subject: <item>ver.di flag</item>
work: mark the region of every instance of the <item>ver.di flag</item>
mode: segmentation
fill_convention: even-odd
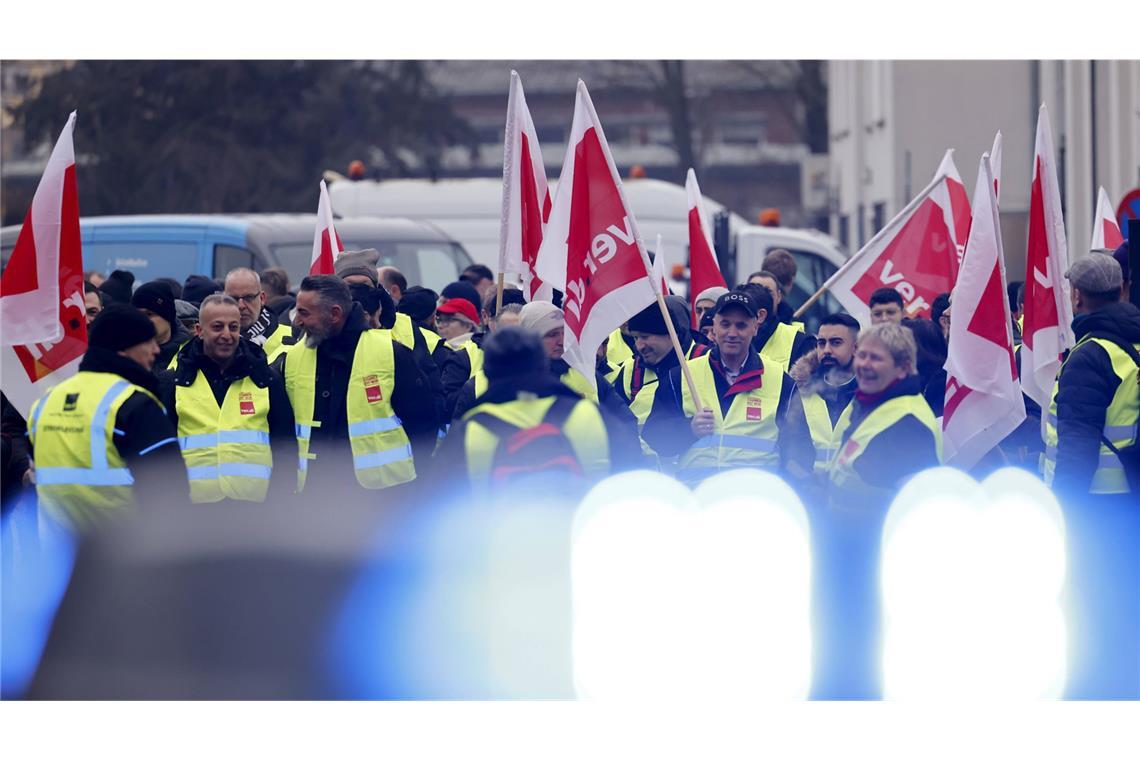
[[[659,289],[662,295],[670,295],[670,289],[665,274],[663,246],[662,236],[658,233],[656,241],[656,246],[652,262],[652,276],[654,287]]]
[[[952,159],[953,150],[948,150],[931,182],[893,219],[831,277],[825,285],[851,315],[865,325],[870,319],[869,300],[874,291],[882,287],[893,287],[901,294],[904,302],[904,315],[908,317],[928,317],[932,303],[937,296],[953,289],[970,225],[970,206],[962,181]]]
[[[570,138],[545,236],[537,257],[536,272],[543,281],[564,292],[565,332],[564,359],[595,384],[595,353],[603,341],[622,324],[657,298],[647,276],[648,258],[598,118],[584,83],[579,79]]]
[[[700,190],[694,170],[690,168],[687,173],[686,188],[688,207],[688,223],[690,258],[690,293],[692,299],[708,288],[726,286],[715,255],[708,222],[703,204]],[[691,322],[694,329],[698,327],[694,303],[691,307]]]
[[[1,323],[4,345],[0,352],[0,376],[4,393],[19,412],[26,416],[33,402],[53,386],[75,374],[87,348],[86,315],[76,172],[73,143],[73,134],[76,115],[73,111],[50,157],[0,284]]]
[[[1099,187],[1097,204],[1093,222],[1093,231],[1089,250],[1106,249],[1115,249],[1123,243],[1123,236],[1118,222],[1114,215],[1113,208],[1104,187]]]
[[[1026,417],[1023,398],[1017,378],[1013,349],[1013,340],[994,176],[987,153],[981,159],[973,199],[971,229],[953,295],[953,312],[946,365],[947,379],[943,425],[944,460],[947,464],[969,469],[1017,428]]]
[[[1035,142],[1035,151],[1030,203],[1022,335],[1023,343],[1020,354],[1021,385],[1025,394],[1047,411],[1063,352],[1075,344],[1071,325],[1073,317],[1068,280],[1063,275],[1068,269],[1069,261],[1053,142],[1046,107],[1042,105],[1039,111]]]
[[[523,294],[527,301],[538,300],[551,301],[553,290],[537,276],[534,269],[538,251],[543,239],[544,227],[551,210],[551,201],[544,165],[536,131],[527,106],[521,81],[516,71],[512,71],[505,132],[503,185],[503,203],[501,221],[499,272],[521,275]]]
[[[320,186],[320,192],[311,263],[309,271],[309,275],[331,275],[335,273],[334,263],[336,259],[343,250],[343,245],[335,229],[331,206],[325,181],[321,179]]]

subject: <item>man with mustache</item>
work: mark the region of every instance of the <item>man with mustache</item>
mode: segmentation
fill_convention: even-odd
[[[180,448],[189,474],[191,501],[200,503],[228,500],[260,502],[290,494],[295,484],[296,442],[292,409],[281,375],[269,367],[264,349],[244,336],[242,305],[231,296],[218,293],[207,296],[201,304],[194,337],[180,350],[176,367],[160,374],[160,396],[177,431]]]

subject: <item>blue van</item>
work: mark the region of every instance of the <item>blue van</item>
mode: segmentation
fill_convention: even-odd
[[[316,223],[316,214],[265,214],[215,215],[149,215],[90,217],[80,219],[84,269],[108,274],[115,269],[131,270],[140,284],[164,276],[183,281],[193,273],[219,278],[235,267],[249,267],[259,271],[270,266],[284,267],[294,285],[308,273]],[[472,261],[464,248],[430,223],[396,218],[341,218],[334,222],[346,250],[374,248],[381,252],[378,264],[396,266],[411,283],[439,290],[458,276]],[[0,252],[5,265],[19,235],[19,224],[0,229]]]

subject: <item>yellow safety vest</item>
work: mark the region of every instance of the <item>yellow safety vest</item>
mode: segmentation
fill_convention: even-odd
[[[414,349],[415,339],[415,327],[409,315],[397,312],[394,326],[390,329],[391,337],[409,349]]]
[[[804,322],[800,321],[792,321],[791,325],[797,332],[804,333],[806,332],[805,326]]]
[[[470,371],[468,379],[475,377],[478,372],[482,370],[483,362],[483,350],[470,339],[458,347],[453,348],[448,346],[449,349],[455,351],[466,351],[469,356]]]
[[[1140,415],[1140,395],[1137,391],[1140,382],[1136,365],[1126,352],[1110,340],[1086,336],[1070,351],[1069,358],[1085,343],[1097,343],[1107,352],[1114,372],[1120,381],[1106,413],[1103,436],[1118,449],[1136,442],[1138,419]],[[1100,445],[1098,467],[1094,473],[1089,492],[1093,494],[1117,494],[1130,492],[1126,474],[1119,458],[1102,441]],[[1055,473],[1058,439],[1056,399],[1064,369],[1064,363],[1053,388],[1045,426],[1045,439],[1046,449],[1043,462],[1043,476],[1047,485],[1052,485]]]
[[[715,433],[699,438],[679,459],[678,478],[689,482],[703,479],[725,468],[756,467],[774,470],[779,466],[778,431],[776,417],[783,381],[783,370],[766,364],[761,387],[747,393],[736,394],[726,416],[722,414],[709,353],[688,361],[702,406],[712,410],[715,418]],[[687,383],[683,383],[683,412],[689,417],[696,415],[696,407]]]
[[[598,478],[608,474],[610,464],[609,441],[604,422],[596,405],[584,399],[577,403],[567,419],[562,431],[570,443],[587,478]],[[486,492],[489,488],[489,480],[495,452],[499,443],[498,437],[475,420],[466,425],[464,441],[468,473],[474,490]],[[523,429],[539,425],[557,397],[550,397],[521,399],[497,404],[488,403],[475,406],[464,415],[464,421],[480,413],[487,413]]]
[[[581,396],[597,403],[598,399],[598,392],[596,388],[592,387],[581,373],[576,369],[572,367],[558,379],[565,385],[575,391]],[[482,368],[474,374],[474,398],[478,399],[488,388],[489,382]]]
[[[267,357],[267,361],[271,362],[287,347],[283,342],[285,335],[292,333],[289,328],[279,323],[274,326],[273,332],[269,335],[261,346]]]
[[[393,340],[384,330],[366,330],[361,335],[354,355],[348,384],[346,405],[349,438],[357,482],[366,489],[379,489],[414,480],[416,476],[410,442],[391,405],[395,378]],[[294,411],[300,460],[298,478],[298,491],[303,491],[309,459],[317,458],[310,450],[311,430],[320,423],[313,419],[317,357],[317,351],[300,342],[290,348],[285,365],[285,385]]]
[[[794,340],[797,333],[803,331],[784,323],[778,323],[775,330],[760,351],[762,355],[771,361],[777,363],[781,366],[782,371],[786,372],[790,364]]]
[[[89,527],[103,517],[129,507],[133,502],[133,476],[114,444],[114,423],[120,407],[135,392],[142,392],[162,408],[162,404],[152,393],[114,373],[82,371],[53,388],[34,404],[29,419],[29,437],[34,447],[36,487],[39,504],[55,517],[76,527]]]
[[[248,377],[231,384],[220,408],[203,372],[199,370],[191,386],[175,385],[175,404],[178,420],[178,441],[189,476],[191,501],[197,503],[217,502],[226,499],[261,502],[266,498],[272,465],[268,425],[269,388],[260,388]]]
[[[837,427],[832,426],[826,402],[823,397],[815,393],[808,395],[800,394],[807,423],[815,450],[815,455],[814,471],[818,473],[826,472],[840,441],[837,432]]]
[[[608,339],[606,353],[607,361],[611,367],[618,367],[635,357],[633,351],[624,340],[621,330],[618,328],[611,333]]]
[[[637,419],[639,433],[643,427],[651,411],[657,385],[659,380],[654,369],[646,366],[643,371],[642,384],[636,396],[633,395],[632,380],[636,364],[636,359],[628,362],[619,369],[622,386],[626,398],[633,398],[628,407]],[[692,358],[694,352],[699,344],[692,342],[686,354],[686,358]],[[648,452],[653,450],[642,440],[643,449]]]
[[[848,404],[835,425],[834,440],[841,445],[836,451],[830,465],[830,481],[833,489],[842,489],[853,494],[871,494],[881,492],[885,489],[865,484],[854,468],[855,463],[876,435],[887,429],[908,415],[913,416],[929,429],[934,438],[938,461],[942,462],[942,448],[941,429],[928,404],[921,395],[913,394],[891,398],[885,401],[873,410],[859,423],[845,443],[840,443],[849,426],[855,402]]]
[[[428,329],[418,326],[417,328],[423,336],[427,344],[428,352],[433,353],[442,339],[438,334]]]

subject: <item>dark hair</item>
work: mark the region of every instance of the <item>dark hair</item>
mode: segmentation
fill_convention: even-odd
[[[346,313],[350,310],[353,302],[352,296],[348,287],[340,277],[335,275],[310,275],[303,279],[300,286],[300,291],[317,292],[320,303],[327,308],[337,304]]]
[[[1121,289],[1115,289],[1104,292],[1093,292],[1082,290],[1078,288],[1091,308],[1096,309],[1108,304],[1120,301],[1121,297]]]
[[[490,280],[494,281],[494,273],[487,266],[480,264],[474,264],[467,267],[460,276],[460,280],[465,280],[474,285],[484,279]]]
[[[886,304],[893,303],[897,304],[900,308],[904,308],[904,303],[901,294],[895,289],[891,287],[883,287],[875,290],[872,294],[869,303],[869,307],[873,307],[880,304]]]
[[[383,306],[379,294],[381,290],[367,283],[352,283],[348,285],[352,300],[361,305],[365,312],[369,314],[374,314]]]
[[[947,356],[947,345],[940,327],[932,321],[919,318],[907,318],[902,320],[902,325],[910,329],[914,336],[917,350],[916,357],[916,369],[921,378],[924,385],[945,363]]]
[[[381,267],[380,274],[380,280],[387,286],[396,285],[399,289],[401,294],[405,292],[408,287],[406,278],[398,269],[389,266]]]
[[[833,314],[830,314],[821,319],[820,326],[831,325],[836,325],[846,327],[852,330],[857,335],[861,328],[859,322],[852,316],[844,312],[838,312]]]
[[[520,289],[512,287],[505,287],[503,291],[502,304],[505,306],[511,304],[525,305],[526,301],[523,293]],[[496,317],[497,297],[497,289],[490,289],[483,298],[483,304],[482,311],[488,316],[492,318]]]
[[[262,289],[266,292],[268,297],[283,296],[288,294],[289,286],[289,279],[286,270],[280,267],[269,267],[259,273],[261,281]]]
[[[931,307],[931,314],[930,318],[932,322],[939,323],[940,318],[945,311],[950,307],[950,293],[941,293],[934,300]]]
[[[772,274],[783,289],[785,293],[791,288],[798,270],[797,264],[793,255],[785,249],[778,248],[770,251],[763,260],[762,269]]]
[[[1016,296],[1016,304],[1019,310],[1023,306],[1025,298],[1025,283],[1023,282],[1019,284]]]
[[[1019,281],[1012,281],[1006,284],[1007,296],[1012,310],[1016,310],[1019,289],[1023,286],[1023,282]]]
[[[775,318],[774,311],[774,300],[770,292],[762,286],[754,283],[743,283],[733,288],[734,291],[744,293],[750,296],[758,310],[763,309],[767,311],[767,318],[764,320]]]
[[[514,375],[541,373],[549,371],[549,362],[541,338],[533,331],[511,326],[500,329],[491,334],[482,346],[484,358],[483,369],[489,381]]]

